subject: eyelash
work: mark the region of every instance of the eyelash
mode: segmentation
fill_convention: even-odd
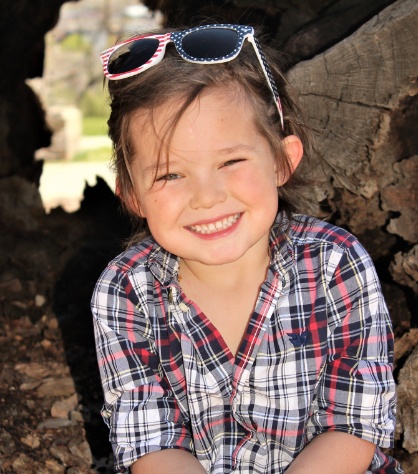
[[[179,174],[175,173],[169,173],[156,178],[155,182],[168,181],[172,181],[179,178],[180,176]],[[223,163],[221,167],[227,167],[240,162],[245,161],[245,160],[241,158],[242,159],[233,159],[229,160],[224,163]]]
[[[178,178],[181,175],[174,173],[169,173],[167,174],[166,174],[157,178],[156,177],[156,181],[171,181]]]
[[[240,158],[242,159],[233,159],[229,160],[222,165],[223,166],[230,166],[230,165],[244,161],[244,159]]]

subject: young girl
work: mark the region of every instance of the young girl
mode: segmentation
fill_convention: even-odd
[[[395,399],[391,365],[393,350],[391,324],[371,259],[355,238],[342,229],[295,212],[300,201],[298,167],[307,137],[271,51],[265,57],[251,27],[232,25],[209,25],[190,29],[135,37],[101,54],[111,99],[110,134],[113,141],[118,195],[133,217],[146,224],[146,231],[134,236],[131,247],[110,263],[98,281],[92,301],[98,358],[105,398],[102,414],[109,428],[117,472],[148,473],[339,473],[402,473],[398,463],[378,449],[393,443]]]

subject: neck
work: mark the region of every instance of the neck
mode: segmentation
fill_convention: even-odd
[[[248,255],[236,261],[217,265],[208,265],[198,262],[180,259],[180,269],[179,274],[181,278],[182,284],[187,281],[195,281],[204,286],[215,288],[219,288],[223,291],[238,288],[242,288],[247,283],[253,284],[255,280],[260,284],[264,281],[269,263],[270,257],[267,249],[263,255]]]

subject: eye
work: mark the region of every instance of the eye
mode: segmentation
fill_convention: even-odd
[[[158,182],[165,181],[172,181],[180,178],[182,177],[178,174],[174,173],[169,173],[162,176],[156,178],[157,183]]]
[[[227,161],[221,165],[225,167],[231,166],[235,164],[246,160],[244,159],[232,159]]]

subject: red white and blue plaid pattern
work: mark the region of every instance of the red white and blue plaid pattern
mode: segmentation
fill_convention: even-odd
[[[355,238],[342,229],[306,216],[296,215],[285,233],[286,220],[279,214],[271,232],[271,262],[266,279],[236,357],[232,355],[216,328],[182,292],[177,280],[178,260],[150,238],[124,252],[110,263],[99,279],[92,300],[97,352],[105,399],[102,414],[110,429],[110,439],[114,450],[116,470],[123,472],[142,455],[162,449],[175,448],[187,450],[195,455],[207,471],[215,474],[236,473],[282,473],[313,437],[325,431],[335,430],[350,433],[383,447],[391,447],[394,432],[395,389],[392,373],[393,339],[390,320],[371,259]],[[398,463],[377,449],[369,473],[403,473]]]

